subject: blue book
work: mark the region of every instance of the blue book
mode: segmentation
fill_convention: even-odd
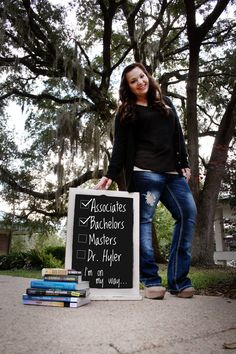
[[[48,301],[36,300],[22,299],[23,304],[26,305],[33,305],[42,306],[61,307],[71,307],[76,308],[87,304],[91,302],[90,298],[86,297],[88,298],[80,298],[79,297],[80,301],[74,302],[56,301]]]
[[[73,290],[78,290],[82,288],[88,288],[89,286],[89,282],[87,281],[81,281],[80,283],[72,282],[57,282],[53,281],[37,280],[32,280],[30,284],[31,289],[32,288],[50,289],[54,289]]]

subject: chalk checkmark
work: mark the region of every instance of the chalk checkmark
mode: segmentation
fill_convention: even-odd
[[[91,199],[89,200],[82,200],[80,201],[80,205],[81,209],[87,209],[88,208],[91,201]]]
[[[80,218],[79,221],[79,226],[86,227],[87,225],[87,223],[90,218],[90,216],[87,218]]]

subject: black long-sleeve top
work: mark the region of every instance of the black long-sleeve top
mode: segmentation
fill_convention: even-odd
[[[126,182],[126,187],[128,191],[130,188],[132,174],[135,163],[139,167],[146,169],[150,169],[161,173],[166,172],[171,172],[175,170],[181,174],[181,169],[189,167],[186,149],[182,131],[179,121],[177,113],[174,106],[169,98],[165,96],[165,102],[171,109],[169,116],[165,117],[167,120],[167,127],[169,123],[170,137],[167,149],[159,147],[159,154],[151,153],[150,157],[147,164],[141,165],[139,161],[144,161],[140,147],[140,142],[142,142],[142,138],[146,133],[142,134],[142,130],[137,134],[138,125],[136,121],[123,124],[121,124],[119,115],[118,113],[115,119],[115,123],[114,142],[111,160],[109,164],[106,176],[114,181],[123,168],[124,169]],[[155,132],[151,128],[149,142],[146,143],[146,148],[144,145],[144,150],[151,144],[155,146],[154,136],[153,133]],[[157,135],[157,145],[162,141],[162,137]],[[165,159],[162,155],[163,151],[165,156],[169,158],[164,164]],[[158,134],[158,125],[155,133]],[[138,108],[140,114],[142,108]],[[156,160],[153,160],[153,156],[156,156]],[[171,160],[173,157],[173,164]],[[173,142],[172,146],[169,145]],[[143,150],[143,144],[141,149]],[[148,107],[143,107],[144,109]],[[171,132],[171,127],[173,128]]]
[[[136,167],[147,170],[155,171],[160,173],[176,171],[175,154],[174,140],[175,138],[175,123],[176,125],[174,114],[166,114],[161,108],[155,107],[136,105],[135,110],[135,115],[136,117],[134,125],[134,132],[136,147],[135,161],[134,163]]]

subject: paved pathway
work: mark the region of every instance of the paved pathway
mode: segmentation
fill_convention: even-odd
[[[0,354],[129,354],[231,354],[236,353],[234,349],[224,349],[224,344],[236,342],[236,300],[221,297],[205,296],[196,296],[192,299],[181,299],[167,294],[164,300],[152,300],[144,299],[140,301],[93,301],[88,305],[77,309],[65,308],[54,308],[31,306],[21,304],[21,296],[29,285],[30,279],[0,275]]]

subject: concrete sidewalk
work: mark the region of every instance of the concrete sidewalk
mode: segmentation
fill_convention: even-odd
[[[26,306],[21,303],[21,296],[29,285],[30,279],[0,275],[0,354],[134,354],[218,354],[225,353],[229,354],[236,353],[235,349],[224,349],[224,343],[236,342],[236,301],[222,297],[204,296],[196,296],[192,299],[182,299],[172,296],[167,293],[164,300],[151,300],[145,299],[138,301],[93,301],[88,305],[76,309],[33,306]]]

